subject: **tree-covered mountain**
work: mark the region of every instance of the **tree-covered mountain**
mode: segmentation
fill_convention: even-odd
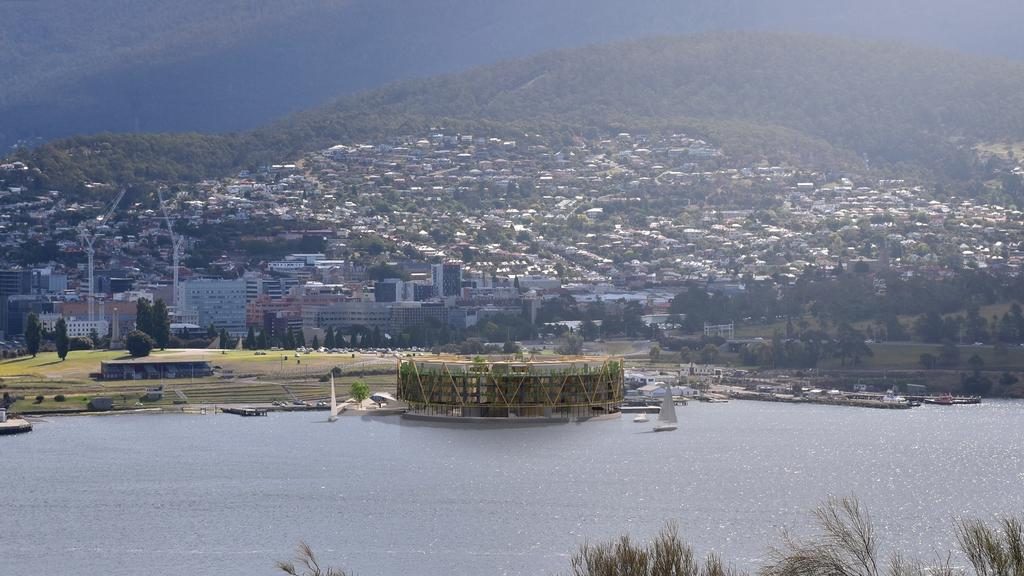
[[[18,140],[107,131],[122,132],[186,131],[215,132],[249,129],[291,112],[317,105],[339,95],[372,88],[392,81],[452,72],[554,49],[652,36],[735,29],[811,32],[873,38],[889,38],[990,55],[1024,57],[1024,45],[1018,39],[1019,22],[1024,18],[1024,5],[1014,0],[908,0],[894,3],[887,0],[684,0],[439,0],[222,0],[215,2],[180,0],[174,2],[103,0],[5,0],[0,7],[0,149]]]
[[[176,135],[107,135],[71,138],[20,152],[19,157],[43,171],[42,185],[65,188],[87,181],[111,182],[188,179],[220,175],[239,167],[296,158],[304,152],[341,142],[422,131],[434,125],[511,134],[535,131],[567,135],[625,130],[684,129],[713,139],[733,155],[787,159],[813,166],[865,168],[865,162],[903,174],[930,176],[942,181],[964,181],[974,177],[974,144],[1024,140],[1024,63],[908,47],[898,44],[767,33],[718,33],[685,37],[669,37],[559,51],[451,75],[408,81],[341,99],[328,106],[304,112],[255,131],[228,136]]]

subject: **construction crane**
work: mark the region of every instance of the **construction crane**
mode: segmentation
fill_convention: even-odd
[[[161,209],[170,235],[172,247],[173,276],[172,293],[172,297],[175,313],[180,315],[179,288],[179,269],[181,254],[181,248],[185,239],[180,235],[176,235],[173,230],[173,221],[170,216],[165,205],[163,197],[163,186],[158,188],[158,195]]]
[[[92,229],[88,224],[84,223],[79,226],[79,233],[88,257],[88,283],[89,287],[88,300],[88,321],[95,321],[95,309],[94,246],[95,242],[101,234],[97,232],[98,227],[109,222],[115,211],[117,206],[126,194],[126,189],[122,188],[107,212],[103,215],[95,217],[95,225]]]

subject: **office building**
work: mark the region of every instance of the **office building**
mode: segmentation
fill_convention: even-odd
[[[198,325],[206,327],[212,325],[218,329],[223,329],[233,336],[244,336],[246,332],[246,280],[199,279],[187,281],[181,284],[183,306]]]
[[[434,289],[435,296],[443,298],[461,295],[462,281],[462,266],[460,262],[452,261],[441,264],[434,264],[431,269],[431,278]]]

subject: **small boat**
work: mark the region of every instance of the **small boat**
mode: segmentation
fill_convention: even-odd
[[[664,396],[662,400],[661,410],[658,415],[657,423],[652,430],[655,432],[673,431],[677,429],[677,419],[671,387],[666,387]]]
[[[633,418],[633,422],[637,423],[648,422],[649,420],[646,414],[647,413],[642,413],[640,414],[639,414]]]

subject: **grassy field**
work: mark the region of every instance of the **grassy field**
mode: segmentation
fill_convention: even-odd
[[[984,143],[976,145],[975,149],[982,154],[992,155],[1004,158],[1008,158],[1012,157],[1017,158],[1024,157],[1024,143],[1020,142],[1001,142],[999,143]]]
[[[787,324],[785,319],[765,324],[736,324],[736,338],[753,338],[758,337],[771,338],[776,331],[785,334]],[[1003,302],[979,307],[979,315],[987,321],[994,316],[999,317],[1008,312],[1012,306],[1012,302]],[[793,325],[798,328],[801,318],[812,329],[819,329],[820,326],[812,315],[806,314],[802,317],[793,319]],[[913,333],[913,327],[919,316],[901,315],[899,320],[909,332]],[[869,321],[862,321],[851,324],[854,328],[863,331],[873,323]],[[961,311],[956,313],[943,315],[948,316],[964,315],[966,311]],[[835,326],[830,326],[833,331]]]
[[[938,357],[942,351],[942,346],[929,344],[877,343],[870,345],[874,356],[863,359],[857,368],[870,369],[923,369],[919,361],[922,354],[928,353]],[[968,370],[967,360],[976,354],[984,361],[984,371],[1024,371],[1024,348],[1011,346],[1007,348],[1004,354],[998,354],[993,346],[959,346],[960,357],[959,370]],[[839,368],[839,362],[833,359],[822,364],[822,368]]]
[[[356,376],[345,376],[346,372],[370,371],[381,372],[357,377],[369,384],[372,391],[394,392],[395,380],[393,373],[396,363],[394,358],[374,355],[306,354],[299,356],[277,352],[258,355],[250,351],[190,350],[169,350],[152,353],[152,359],[206,360],[216,367],[217,373],[214,377],[153,380],[101,381],[89,375],[98,372],[102,361],[129,358],[121,351],[74,351],[63,362],[52,352],[0,362],[0,390],[24,397],[14,408],[19,411],[55,411],[84,409],[91,398],[101,396],[113,398],[116,408],[135,408],[149,387],[164,386],[164,395],[161,401],[143,403],[147,407],[169,406],[176,403],[199,404],[254,403],[301,400],[312,401],[326,399],[329,394],[329,383],[321,380],[335,367],[341,368],[342,374],[336,381],[339,399],[347,397],[347,391]],[[57,395],[66,396],[63,402],[55,401]],[[42,395],[42,402],[35,402],[35,397]]]

